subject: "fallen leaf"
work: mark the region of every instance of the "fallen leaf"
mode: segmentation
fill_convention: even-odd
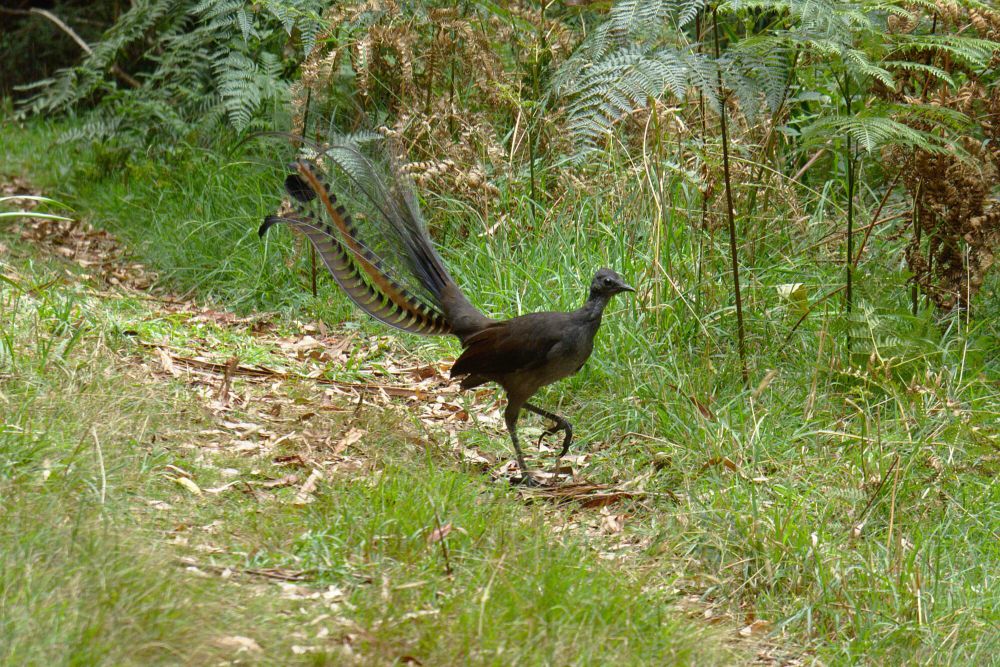
[[[276,465],[283,466],[309,467],[307,466],[309,465],[300,454],[291,454],[293,455],[276,456],[273,460]]]
[[[756,620],[739,630],[739,635],[742,637],[748,637],[765,633],[769,631],[772,625],[771,621],[763,620]]]
[[[352,445],[357,443],[363,436],[367,434],[366,430],[358,428],[351,428],[348,432],[335,446],[332,453],[334,456],[339,454]]]
[[[260,645],[253,639],[249,637],[236,635],[217,637],[213,642],[214,645],[220,648],[231,650],[236,653],[256,653],[262,651]]]
[[[148,503],[152,508],[157,510],[164,511],[173,509],[172,505],[166,502],[159,500],[149,500]]]
[[[707,462],[702,465],[702,469],[706,469],[715,466],[720,465],[734,472],[739,472],[739,466],[729,458],[724,456],[719,457],[712,457]]]
[[[809,307],[808,296],[808,288],[802,283],[788,283],[775,286],[779,296],[790,304],[792,310],[798,314],[807,312]]]
[[[277,479],[268,480],[258,483],[263,488],[268,489],[279,488],[293,485],[299,482],[299,477],[294,474],[289,474]]]
[[[603,516],[601,524],[601,533],[608,535],[617,534],[623,531],[626,515],[622,514],[612,514],[608,513]],[[606,506],[602,509],[606,512],[607,508]]]
[[[312,502],[316,499],[312,495],[316,488],[319,481],[323,478],[323,474],[321,470],[317,468],[312,471],[304,484],[299,489],[295,497],[292,502],[296,505],[304,505]]]
[[[453,529],[452,523],[447,523],[432,531],[428,536],[427,539],[428,544],[433,544],[438,542],[448,536]]]
[[[162,370],[166,373],[174,377],[178,377],[180,373],[176,368],[170,355],[161,347],[156,347],[155,349],[158,356]]]
[[[221,485],[217,487],[203,489],[205,493],[216,495],[225,491],[231,488],[240,483],[238,480]]]
[[[187,477],[171,477],[171,479],[181,486],[182,486],[193,494],[198,496],[202,496],[202,490],[193,480]]]

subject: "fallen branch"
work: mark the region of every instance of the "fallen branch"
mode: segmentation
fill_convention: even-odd
[[[50,21],[66,34],[88,55],[93,55],[93,49],[74,30],[58,17],[46,9],[34,8],[26,10],[0,8],[0,13],[15,15],[39,15]],[[141,88],[141,83],[114,63],[110,67],[110,71],[127,84],[134,88]]]
[[[246,569],[222,566],[212,564],[200,563],[190,558],[178,558],[175,563],[184,567],[192,567],[219,574],[226,572],[280,581],[293,582],[302,581],[310,577],[312,571],[287,571],[271,568],[258,569],[254,568]]]

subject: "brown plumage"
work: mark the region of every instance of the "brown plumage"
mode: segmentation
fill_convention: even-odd
[[[541,387],[576,373],[590,356],[604,310],[611,297],[620,292],[633,291],[614,270],[599,269],[591,282],[588,298],[580,309],[569,312],[540,312],[500,321],[486,317],[468,301],[448,272],[432,244],[411,192],[398,182],[382,178],[372,163],[355,152],[349,153],[352,169],[365,174],[349,174],[350,180],[374,208],[378,222],[371,221],[365,232],[374,234],[382,247],[397,259],[391,264],[377,253],[323,179],[315,163],[304,159],[294,162],[284,184],[297,210],[289,217],[269,216],[259,230],[261,237],[275,223],[286,223],[302,231],[315,247],[321,259],[349,298],[372,317],[401,330],[424,335],[455,334],[465,349],[452,367],[451,376],[462,377],[461,387],[472,388],[492,381],[502,386],[508,398],[505,419],[524,481],[532,484],[515,429],[522,408],[554,421],[546,433],[565,432],[560,457],[566,454],[572,442],[572,428],[567,420],[527,402]],[[317,206],[320,214],[331,222],[321,222],[309,208]]]

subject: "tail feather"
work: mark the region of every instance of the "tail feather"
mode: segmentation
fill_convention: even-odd
[[[379,176],[381,171],[365,156],[351,148],[335,147],[322,152],[347,175],[352,190],[374,215],[362,218],[365,233],[373,236],[363,236],[356,223],[337,199],[314,162],[300,158],[290,165],[291,173],[285,178],[285,187],[298,213],[290,218],[268,217],[260,229],[261,236],[277,222],[287,223],[303,232],[320,253],[324,263],[348,296],[361,308],[380,321],[404,330],[424,334],[453,334],[463,340],[491,321],[470,304],[451,277],[428,235],[412,192],[402,183]],[[325,222],[319,222],[311,212],[315,209]],[[366,244],[365,239],[378,241],[378,245]]]
[[[323,225],[311,214],[301,213],[299,217],[291,218],[268,216],[259,229],[259,235],[263,236],[274,224],[285,223],[304,233],[316,249],[323,263],[348,297],[360,308],[376,319],[396,328],[416,334],[434,335],[451,333],[450,326],[441,314],[384,274],[383,279],[396,287],[391,295],[375,289],[365,281],[348,252],[334,235],[329,225]]]

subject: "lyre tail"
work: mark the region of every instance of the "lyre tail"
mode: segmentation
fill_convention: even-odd
[[[388,294],[374,287],[367,281],[350,254],[335,235],[331,227],[320,222],[312,215],[301,213],[294,217],[267,216],[258,231],[262,238],[273,225],[281,223],[294,227],[304,234],[314,246],[327,269],[347,296],[360,308],[374,318],[393,327],[413,333],[428,335],[447,334],[451,332],[450,326],[441,314],[400,286],[376,267],[382,282],[394,287],[392,293]]]

